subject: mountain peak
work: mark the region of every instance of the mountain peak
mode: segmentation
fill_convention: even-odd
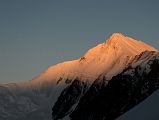
[[[85,53],[81,58],[74,60],[61,63],[52,66],[47,69],[44,73],[40,75],[37,80],[39,79],[43,80],[44,79],[50,80],[54,79],[56,81],[55,82],[61,78],[66,79],[74,79],[78,77],[79,78],[83,80],[90,80],[96,79],[100,74],[105,75],[108,79],[120,72],[130,63],[135,56],[140,54],[145,51],[157,51],[156,49],[140,41],[131,38],[124,35],[120,33],[115,33],[105,42],[100,44],[93,48],[92,48]]]
[[[126,36],[121,33],[113,33],[110,37],[106,42],[109,41],[109,43],[110,43],[114,42],[112,43],[116,42],[114,43],[118,42],[125,41],[125,40],[130,38]]]
[[[126,36],[121,33],[113,33],[111,37],[112,38],[122,38]]]
[[[129,48],[129,52],[132,52],[136,54],[137,52],[137,54],[142,51],[142,52],[147,50],[150,51],[159,51],[154,48],[143,42],[132,38],[127,36],[120,33],[113,33],[111,37],[107,40],[105,42],[108,46],[112,46],[118,48],[122,48],[124,50],[128,50]]]

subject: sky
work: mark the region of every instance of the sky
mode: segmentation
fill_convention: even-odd
[[[108,39],[111,34],[115,32],[119,32],[129,36],[147,43],[159,49],[159,16],[158,12],[159,10],[159,0],[0,0],[0,83],[9,83],[20,82],[31,79],[35,77],[45,70],[50,66],[61,62],[78,58],[84,54],[87,50]]]

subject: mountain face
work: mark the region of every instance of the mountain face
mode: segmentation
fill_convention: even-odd
[[[107,85],[103,85],[103,83],[99,84],[97,81],[101,81],[100,80],[96,80],[91,87],[84,96],[83,96],[75,110],[70,115],[73,120],[103,120],[113,120],[115,119],[133,107],[141,102],[149,96],[156,90],[159,88],[159,53],[153,52],[146,52],[141,55],[142,60],[138,59],[141,63],[139,64],[135,62],[121,73],[116,76],[115,76],[109,81],[108,81]],[[106,81],[105,77],[101,82],[102,82]]]
[[[119,33],[114,33],[108,40],[101,44],[91,49],[79,59],[58,64],[50,67],[44,72],[32,80],[23,83],[15,84],[0,85],[0,120],[36,120],[34,119],[43,120],[56,120],[60,119],[67,120],[113,120],[132,108],[141,102],[152,94],[159,86],[159,55],[158,51],[154,48],[142,42],[133,39],[123,35]]]

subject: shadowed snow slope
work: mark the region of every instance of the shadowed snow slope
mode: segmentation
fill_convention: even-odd
[[[54,80],[55,83],[61,78],[67,79],[65,78],[73,79],[77,78],[77,77],[82,80],[89,80],[89,83],[91,79],[92,80],[96,79],[99,75],[103,74],[105,76],[109,79],[113,76],[120,72],[132,61],[134,57],[144,51],[157,51],[156,49],[142,42],[133,39],[123,35],[119,33],[114,33],[110,38],[103,43],[98,45],[90,50],[80,58],[76,60],[64,62],[50,67],[42,74],[35,79],[35,81],[39,82],[45,80]]]

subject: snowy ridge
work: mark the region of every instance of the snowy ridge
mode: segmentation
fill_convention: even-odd
[[[42,74],[33,81],[35,81],[39,82],[45,80],[49,80],[48,81],[53,80],[55,81],[51,81],[55,83],[61,78],[66,79],[73,79],[78,78],[82,80],[88,80],[89,82],[93,82],[92,80],[96,79],[100,74],[105,75],[109,80],[113,76],[120,72],[133,60],[136,55],[138,55],[144,51],[157,51],[156,49],[140,41],[138,41],[123,35],[119,33],[114,33],[110,38],[103,43],[98,45],[87,52],[80,58],[76,60],[64,62],[50,67]]]
[[[129,75],[134,76],[135,74],[135,68],[138,66],[140,66],[140,69],[138,70],[140,75],[141,75],[142,77],[143,73],[148,74],[151,70],[151,66],[155,59],[158,60],[159,60],[159,52],[153,52],[155,51],[148,52],[150,51],[146,51],[140,54],[141,55],[136,56],[134,60],[129,67],[129,69],[123,74],[125,75]]]

